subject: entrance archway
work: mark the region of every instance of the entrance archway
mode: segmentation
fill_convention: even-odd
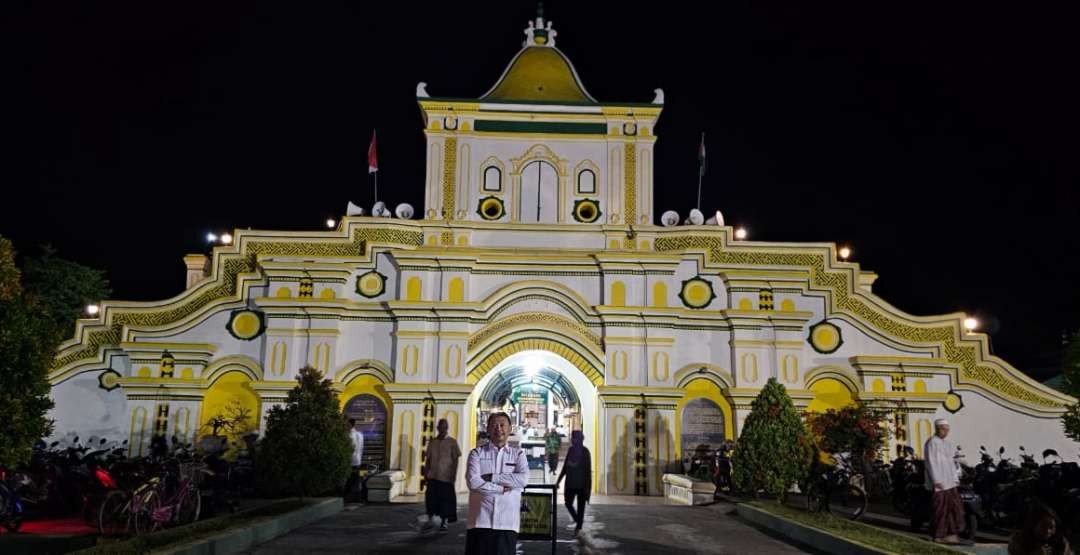
[[[251,387],[251,376],[240,370],[229,370],[217,376],[206,391],[200,408],[199,435],[219,435],[228,438],[226,456],[232,458],[245,435],[258,431],[260,415],[260,398]]]
[[[817,412],[822,413],[828,410],[838,410],[855,402],[855,393],[846,384],[835,378],[825,377],[817,380],[810,384],[809,390],[814,393],[814,397],[807,407],[807,412]]]
[[[593,454],[594,491],[602,481],[598,471],[597,440],[598,427],[596,387],[583,371],[561,356],[546,350],[523,350],[504,358],[481,377],[467,400],[467,408],[472,411],[469,427],[469,443],[473,448],[477,445],[489,414],[496,411],[510,412],[515,428],[512,440],[526,445],[540,445],[544,441],[542,436],[552,424],[566,434],[563,443],[564,447],[569,445],[569,433],[581,429],[585,436],[585,444]],[[539,437],[526,435],[527,425],[539,428]],[[544,472],[533,470],[538,481],[543,481]]]
[[[388,374],[392,375],[391,371],[380,362],[367,360],[359,360],[348,364],[335,376],[340,392],[338,396],[341,407],[348,417],[357,419],[364,437],[363,464],[377,464],[384,469],[389,467],[389,444],[392,434],[393,401],[385,389]]]

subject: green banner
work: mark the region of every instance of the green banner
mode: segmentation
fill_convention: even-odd
[[[542,493],[524,492],[522,498],[519,538],[527,540],[552,540],[554,536],[551,517],[553,497],[550,493]]]

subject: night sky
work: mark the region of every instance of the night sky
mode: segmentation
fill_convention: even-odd
[[[1063,330],[1080,328],[1080,243],[1075,226],[1080,217],[1076,13],[1024,4],[917,5],[869,3],[656,3],[546,2],[560,48],[575,65],[588,91],[600,101],[650,102],[657,86],[667,93],[656,152],[656,214],[671,208],[685,215],[695,202],[698,134],[705,131],[709,160],[702,209],[722,209],[729,223],[747,225],[753,240],[836,241],[851,245],[856,262],[880,275],[874,291],[896,306],[917,316],[967,310],[987,323],[995,352],[1029,373],[1055,365]],[[5,5],[1,22],[3,89],[0,230],[26,254],[49,242],[68,258],[108,271],[117,299],[154,300],[178,295],[184,284],[183,254],[207,251],[205,232],[230,228],[319,229],[351,200],[371,206],[365,153],[373,127],[379,129],[380,195],[392,206],[405,200],[423,209],[424,144],[414,86],[424,80],[431,96],[478,97],[494,83],[520,46],[535,3],[503,1],[482,3],[308,2],[284,6],[230,1],[199,4],[157,2]]]

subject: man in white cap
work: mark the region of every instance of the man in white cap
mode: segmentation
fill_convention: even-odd
[[[926,487],[932,491],[933,514],[930,523],[930,534],[935,543],[956,544],[961,543],[958,536],[964,525],[964,510],[957,486],[959,485],[957,464],[955,460],[955,447],[946,439],[950,430],[949,423],[944,419],[935,420],[936,434],[927,441],[924,448],[926,475]]]

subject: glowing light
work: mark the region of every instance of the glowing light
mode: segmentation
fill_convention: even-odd
[[[233,239],[232,235],[227,233],[222,235],[221,234],[220,240],[222,244],[228,245],[232,243]]]
[[[90,304],[86,308],[87,315],[94,316],[98,315],[100,309],[97,304]]]
[[[543,367],[543,361],[538,357],[528,357],[524,363],[524,373],[531,378],[535,376]]]
[[[965,329],[970,333],[977,329],[979,323],[977,319],[970,317],[964,319],[963,324]]]
[[[846,261],[850,256],[851,254],[851,249],[847,246],[843,247],[839,250],[839,254],[840,258]]]
[[[326,220],[326,226],[331,229],[336,227],[336,222],[335,220],[331,218]]]
[[[212,243],[217,241],[218,239],[217,235],[213,233],[207,233],[206,237],[206,241]]]
[[[735,235],[736,239],[743,240],[747,238],[748,234],[747,230],[742,227],[736,228]]]

